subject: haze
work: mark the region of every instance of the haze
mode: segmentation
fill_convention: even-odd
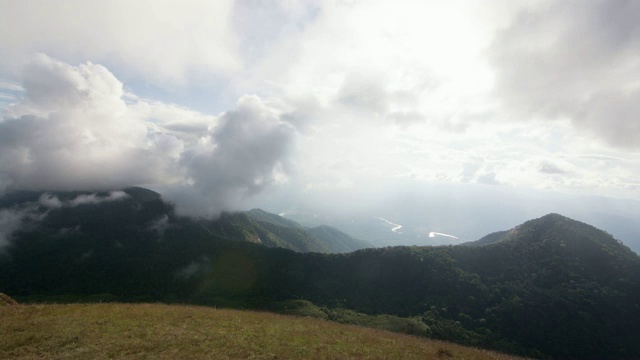
[[[0,190],[111,190],[136,185],[158,190],[185,215],[215,217],[223,211],[260,207],[305,222],[330,223],[380,244],[455,242],[476,239],[492,231],[502,230],[553,211],[603,228],[639,252],[640,180],[640,57],[639,1],[289,1],[89,1],[0,0]]]

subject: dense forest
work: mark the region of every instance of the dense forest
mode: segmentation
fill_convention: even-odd
[[[21,224],[0,251],[0,291],[22,301],[121,301],[136,302],[161,301],[247,308],[278,309],[284,304],[303,304],[332,319],[348,313],[367,317],[387,315],[412,321],[406,332],[534,357],[575,358],[640,358],[640,258],[610,235],[591,226],[554,214],[530,221],[511,230],[492,234],[478,241],[456,246],[367,248],[365,243],[329,227],[307,229],[289,220],[258,210],[224,215],[215,221],[177,217],[172,206],[151,191],[133,187],[114,200],[108,192],[89,198],[80,193],[13,193],[0,200],[2,209],[23,214]]]

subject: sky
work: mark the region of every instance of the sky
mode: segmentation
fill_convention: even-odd
[[[321,214],[363,215],[401,225],[424,223],[425,231],[469,238],[551,212],[567,213],[608,226],[625,223],[627,228],[606,230],[632,237],[640,206],[640,27],[640,2],[619,0],[464,1],[286,0],[259,1],[65,0],[0,0],[0,175],[0,192],[15,190],[112,190],[134,185],[152,188],[174,203],[181,214],[214,218],[221,212],[259,206],[286,215]],[[459,225],[471,217],[484,224],[467,229]]]

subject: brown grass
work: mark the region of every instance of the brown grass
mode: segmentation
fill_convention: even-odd
[[[7,295],[0,293],[0,306],[9,305],[18,305],[18,302],[16,301],[12,298]]]
[[[343,325],[319,319],[296,317],[259,312],[225,310],[203,307],[150,304],[75,304],[71,305],[37,305],[7,306],[0,308],[0,359],[269,359],[515,359],[515,357],[448,343],[355,326]]]

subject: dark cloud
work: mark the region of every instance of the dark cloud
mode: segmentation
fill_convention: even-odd
[[[637,55],[640,44],[640,22],[636,19],[640,11],[640,2],[630,1],[589,0],[585,1],[556,1],[523,12],[517,16],[510,26],[498,34],[491,48],[491,58],[497,74],[497,92],[509,107],[516,110],[521,118],[569,118],[576,127],[588,131],[613,145],[630,147],[639,146],[640,124],[640,65]]]

